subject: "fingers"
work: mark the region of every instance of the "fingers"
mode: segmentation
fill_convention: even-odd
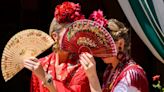
[[[80,60],[84,62],[85,65],[86,63],[86,65],[90,63],[90,59],[84,54],[81,54],[80,56]]]
[[[96,65],[93,55],[91,55],[91,54],[86,52],[86,55],[94,65],[95,63]]]
[[[88,53],[84,53],[80,55],[80,59],[79,60],[81,64],[82,64],[85,69],[87,69],[89,67],[93,66],[95,63],[94,59],[92,55]]]
[[[34,69],[33,65],[30,64],[26,62],[24,62],[24,67],[32,71],[33,71],[33,67]]]
[[[37,62],[30,60],[26,60],[23,62],[33,65],[38,65],[38,62]]]
[[[24,60],[24,67],[32,71],[37,69],[40,64],[38,61],[38,59],[32,57],[28,58],[30,59]]]
[[[34,57],[30,57],[29,60],[31,60],[35,62],[38,62],[38,59]]]
[[[40,61],[39,63],[38,60],[35,58],[30,58],[26,60],[24,60],[24,67],[32,71],[36,76],[42,80],[44,80],[45,76],[45,72],[42,66],[41,65]]]
[[[86,52],[86,54],[85,52],[86,56],[90,57],[88,58],[92,58],[94,57],[90,54]]]
[[[87,67],[86,64],[81,60],[79,60],[81,64],[84,68],[86,71]]]
[[[80,59],[81,59],[85,62],[83,63],[87,63],[92,64],[94,60],[93,56],[90,54],[86,52],[80,55]]]

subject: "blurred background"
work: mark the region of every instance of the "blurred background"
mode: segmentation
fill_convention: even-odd
[[[51,21],[53,18],[55,6],[62,3],[62,2],[66,0],[0,0],[0,56],[1,58],[3,49],[8,41],[13,35],[22,30],[32,28],[41,30],[47,33],[48,33],[49,28]],[[152,77],[157,74],[160,75],[160,79],[163,84],[164,84],[164,64],[162,64],[159,60],[155,58],[147,47],[138,36],[130,25],[124,14],[117,1],[118,0],[68,0],[80,4],[82,9],[82,13],[85,14],[86,18],[95,10],[102,9],[106,18],[115,18],[125,23],[127,27],[129,27],[131,31],[131,55],[136,62],[143,67],[147,75],[148,80],[149,82],[150,92],[155,92],[155,90],[152,86],[153,81]],[[21,71],[15,76],[10,80],[7,82],[5,82],[2,76],[2,74],[0,71],[0,92],[11,92],[9,91],[18,92],[29,92],[30,88],[30,80],[31,72],[26,69],[24,69]],[[97,69],[100,75],[100,78],[104,70],[104,66],[106,66],[101,62],[97,62]],[[43,54],[43,56],[47,54],[49,52],[48,51]]]

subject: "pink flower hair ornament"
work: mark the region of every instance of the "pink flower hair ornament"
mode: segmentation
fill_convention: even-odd
[[[108,23],[108,22],[107,18],[106,20],[103,14],[103,13],[104,12],[99,9],[98,11],[94,11],[89,17],[89,19],[97,22],[102,26],[106,28]]]

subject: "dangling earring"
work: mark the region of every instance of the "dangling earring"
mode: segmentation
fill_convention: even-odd
[[[52,47],[52,49],[55,53],[56,52],[59,50],[59,41],[58,34],[60,33],[53,31],[51,34],[52,39],[53,37],[54,43]]]
[[[57,40],[56,41],[55,39],[54,44],[52,48],[53,51],[56,52],[59,50],[59,44]]]
[[[118,48],[117,59],[121,61],[125,58],[125,55],[123,51],[121,51],[121,47]]]

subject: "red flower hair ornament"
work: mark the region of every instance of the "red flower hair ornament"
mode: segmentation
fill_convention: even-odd
[[[84,19],[85,18],[84,15],[81,14],[80,11],[81,13],[81,8],[79,4],[74,4],[76,3],[65,1],[67,2],[63,2],[61,5],[57,5],[55,9],[54,16],[59,23],[70,23],[80,19]]]

